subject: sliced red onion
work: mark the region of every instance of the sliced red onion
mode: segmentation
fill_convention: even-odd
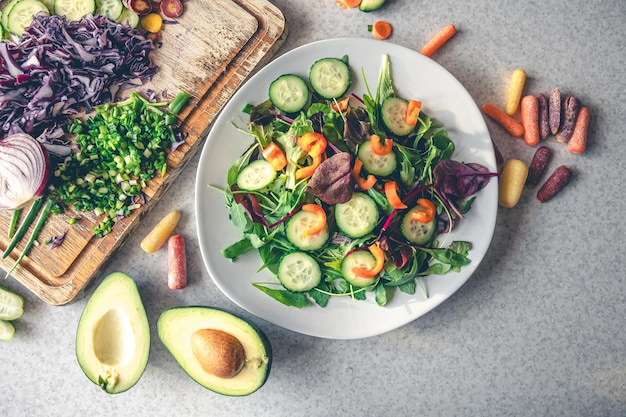
[[[36,139],[29,135],[21,133],[17,133],[0,140],[0,209],[20,209],[34,198],[42,195],[46,187],[50,171],[50,166],[48,154]]]

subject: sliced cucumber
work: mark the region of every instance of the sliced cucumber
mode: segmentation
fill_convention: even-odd
[[[95,14],[96,8],[95,0],[55,0],[54,7],[56,14],[66,16],[67,20],[72,21],[80,21],[82,17],[88,14]]]
[[[397,166],[396,154],[393,151],[386,155],[378,155],[371,150],[370,141],[366,141],[359,147],[358,154],[358,158],[363,162],[363,167],[371,174],[379,176],[387,176],[392,174],[395,170]]]
[[[381,114],[383,122],[388,129],[393,133],[399,136],[405,136],[412,132],[415,126],[411,125],[406,122],[406,117],[408,102],[400,97],[389,97],[383,101],[381,108]]]
[[[318,221],[318,216],[314,213],[303,211],[299,211],[288,221],[286,231],[287,239],[298,248],[305,251],[310,251],[320,249],[328,241],[329,235],[328,227],[327,227],[319,233],[311,236],[303,236],[304,230],[314,227]]]
[[[10,12],[14,5],[20,1],[21,0],[11,0],[3,7],[2,12],[2,16],[1,20],[3,28],[8,32],[9,32],[8,27],[8,20]]]
[[[7,289],[0,286],[0,320],[13,320],[17,319],[22,316],[23,312],[24,303],[23,298],[19,295]]]
[[[48,9],[51,14],[54,14],[54,6],[55,0],[40,0]]]
[[[132,28],[136,28],[139,24],[140,19],[138,14],[124,7],[120,15],[116,20],[116,22],[122,24],[126,24]]]
[[[21,0],[13,5],[9,12],[9,15],[7,20],[8,24],[7,29],[10,32],[20,37],[24,33],[24,29],[31,24],[34,16],[41,12],[49,14],[49,10],[41,1],[35,0]]]
[[[373,269],[376,264],[376,259],[369,251],[361,250],[362,251],[357,251],[350,254],[343,259],[341,266],[342,275],[347,282],[352,285],[361,288],[366,287],[374,283],[374,279],[364,277],[354,274],[353,268],[358,268]]]
[[[11,322],[0,320],[0,341],[9,341],[13,338],[15,331],[13,324]]]
[[[322,97],[328,99],[334,99],[342,97],[347,91],[351,84],[351,72],[347,63],[340,59],[334,58],[323,58],[315,62],[311,67],[309,73],[309,79],[311,86],[316,93]]]
[[[430,242],[434,236],[436,230],[437,222],[436,216],[430,223],[422,223],[412,218],[411,214],[418,211],[424,211],[425,209],[418,205],[408,211],[403,218],[401,225],[401,232],[408,241],[417,245],[424,245]]]
[[[369,12],[377,10],[383,6],[385,4],[386,0],[362,0],[359,6],[360,11]]]
[[[290,113],[299,112],[307,104],[309,97],[309,90],[304,79],[297,75],[293,74],[285,74],[280,76],[271,83],[269,87],[269,98],[276,108],[285,112]]]
[[[371,197],[366,194],[359,192],[355,192],[352,197],[348,202],[335,205],[335,219],[337,226],[346,236],[354,238],[362,237],[371,232],[375,227],[379,219],[379,213],[377,205]]]
[[[270,162],[263,159],[259,159],[250,163],[240,171],[236,181],[239,188],[243,190],[253,191],[262,189],[268,186],[276,177],[276,171]]]
[[[277,275],[282,285],[287,289],[294,292],[305,292],[310,290],[317,286],[321,280],[321,270],[316,260],[309,255],[303,252],[294,252],[283,257],[279,265]]]
[[[105,16],[113,20],[118,19],[122,12],[124,8],[121,0],[96,0],[96,14]]]

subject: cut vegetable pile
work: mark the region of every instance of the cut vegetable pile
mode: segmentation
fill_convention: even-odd
[[[254,138],[253,145],[230,167],[224,192],[231,221],[239,228],[244,237],[221,251],[226,258],[233,259],[251,250],[257,250],[264,266],[277,277],[276,283],[254,282],[255,287],[285,305],[301,308],[315,303],[324,308],[332,297],[341,296],[364,301],[371,292],[379,305],[385,306],[395,289],[411,294],[419,287],[428,295],[419,277],[457,271],[470,262],[471,242],[455,241],[444,244],[445,237],[470,210],[477,193],[497,174],[480,165],[451,160],[455,146],[445,130],[421,110],[422,103],[418,98],[398,97],[391,80],[391,64],[385,54],[376,90],[360,96],[349,92],[353,73],[347,56],[323,58],[313,63],[307,78],[297,74],[284,74],[269,86],[269,100],[243,109],[251,116],[246,133]]]

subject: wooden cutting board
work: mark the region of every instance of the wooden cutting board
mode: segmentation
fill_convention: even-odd
[[[180,115],[182,130],[188,134],[186,143],[168,156],[169,173],[164,177],[151,180],[145,191],[147,199],[146,204],[115,225],[112,233],[102,238],[95,237],[91,231],[99,219],[91,213],[70,212],[52,216],[40,233],[38,242],[11,275],[44,301],[53,305],[66,304],[87,288],[89,283],[96,278],[110,259],[184,168],[193,155],[201,148],[214,118],[232,95],[249,75],[269,60],[283,42],[287,33],[286,23],[280,10],[265,0],[194,0],[185,2],[185,12],[175,23],[163,26],[161,46],[150,54],[159,69],[151,81],[136,90],[142,92],[151,89],[159,95],[165,92],[169,100],[180,90],[193,95],[190,103]],[[4,251],[8,244],[7,231],[9,227],[11,212],[0,212],[0,250]],[[0,265],[6,272],[12,267],[24,247],[26,239],[22,240],[7,259],[0,259]],[[62,245],[52,250],[44,242],[47,238],[59,235],[67,231],[66,237]],[[78,217],[80,221],[70,226],[68,222],[71,217]]]

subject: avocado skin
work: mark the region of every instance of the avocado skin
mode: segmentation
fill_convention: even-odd
[[[169,307],[160,316],[157,323],[158,334],[161,341],[176,360],[181,368],[197,383],[207,389],[216,393],[227,396],[244,396],[249,395],[261,388],[266,382],[270,374],[273,358],[272,346],[270,340],[264,332],[254,323],[226,309],[215,307],[199,306]],[[196,330],[203,328],[213,328],[205,315],[213,315],[218,318],[213,322],[219,330],[229,332],[229,328],[223,323],[228,320],[249,327],[256,342],[261,347],[265,357],[264,365],[256,371],[263,373],[257,376],[255,383],[235,390],[221,383],[229,384],[229,380],[211,376],[204,371],[189,349],[185,350],[190,343],[190,337],[185,337],[168,337],[170,327],[175,323],[180,324],[179,320],[171,320],[171,315],[180,316],[188,316],[192,321],[194,316],[199,316],[202,321],[197,326],[193,326],[188,333],[189,336]],[[206,378],[218,382],[208,384]],[[246,346],[246,340],[239,341]],[[181,328],[177,324],[175,328]]]
[[[85,375],[95,384],[100,386],[105,393],[112,394],[123,393],[133,387],[141,378],[147,366],[150,353],[151,338],[148,318],[135,280],[127,274],[120,272],[113,272],[104,278],[90,297],[80,317],[76,334],[76,355],[78,363]],[[125,310],[127,320],[134,319],[136,333],[135,348],[132,358],[121,365],[110,366],[122,373],[115,384],[109,385],[106,379],[102,377],[102,365],[95,353],[94,340],[94,335],[97,330],[112,310]],[[129,342],[121,339],[120,343]],[[117,304],[123,298],[124,302]],[[129,336],[130,332],[124,335]]]

